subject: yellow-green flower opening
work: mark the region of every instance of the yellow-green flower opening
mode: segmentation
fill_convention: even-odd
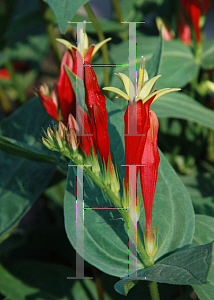
[[[59,42],[63,44],[70,50],[74,49],[78,51],[81,55],[83,59],[88,50],[92,47],[93,49],[91,56],[92,58],[100,48],[106,43],[112,39],[110,38],[106,39],[96,44],[97,45],[93,44],[89,46],[87,34],[83,32],[82,28],[80,31],[80,39],[79,39],[77,47],[73,46],[71,43],[66,40],[62,39],[55,39]]]
[[[113,87],[106,87],[102,89],[105,90],[111,91],[117,94],[116,98],[123,98],[131,102],[136,101],[142,100],[144,104],[148,100],[153,96],[155,96],[153,100],[153,102],[157,100],[160,97],[168,93],[181,90],[179,89],[181,88],[167,88],[151,92],[153,87],[156,82],[161,76],[162,75],[158,75],[149,80],[147,71],[145,69],[145,59],[143,56],[141,59],[141,63],[139,71],[138,85],[137,92],[135,89],[133,84],[130,80],[128,76],[122,73],[115,74],[122,82],[125,88],[126,93],[117,88]]]

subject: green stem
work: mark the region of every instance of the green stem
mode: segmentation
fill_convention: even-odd
[[[101,277],[100,270],[99,270],[96,268],[92,266],[93,274],[95,278],[95,282],[97,289],[98,296],[99,300],[104,300],[104,295],[102,283]]]
[[[117,1],[119,0],[112,0],[113,5],[116,17],[116,18],[120,24],[123,20],[122,19],[122,16],[119,2]]]
[[[104,184],[101,179],[92,172],[90,167],[84,167],[84,172],[102,189],[112,202],[113,203],[115,207],[122,208],[122,203],[121,201],[109,187],[105,185]],[[153,257],[148,256],[143,246],[139,236],[138,231],[137,233],[137,250],[142,260],[145,267],[149,267],[153,265],[154,261]],[[129,227],[129,221],[130,223],[129,217],[128,210],[124,209],[120,209],[117,211],[119,211],[127,227],[128,229]],[[72,161],[77,165],[82,165],[82,163],[76,158],[71,157]],[[131,232],[129,231],[130,238],[134,236],[136,236],[136,232]]]
[[[5,62],[5,65],[9,72],[10,72],[11,76],[11,81],[14,87],[17,91],[20,102],[23,103],[26,101],[26,97],[24,89],[21,83],[20,82],[18,77],[13,68],[13,66],[10,60],[8,58]]]
[[[101,41],[105,40],[105,37],[102,30],[100,25],[96,17],[90,7],[88,3],[87,3],[83,5],[89,17],[92,22],[95,29],[97,33],[99,41],[101,42]],[[106,44],[104,44],[101,48],[103,60],[103,64],[106,65],[109,63],[108,54],[108,49]],[[109,86],[109,68],[105,67],[103,67],[104,77],[104,86]]]
[[[148,282],[151,295],[151,299],[154,300],[160,300],[158,289],[157,283],[155,282]]]
[[[53,51],[54,57],[55,55],[55,60],[57,65],[58,71],[59,73],[61,62],[61,58],[56,40],[56,36],[54,27],[53,23],[51,19],[52,12],[49,6],[43,1],[41,1],[42,11],[43,17],[46,27],[46,31],[48,36],[49,42]]]

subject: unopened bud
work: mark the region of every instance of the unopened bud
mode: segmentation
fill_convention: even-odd
[[[116,172],[113,166],[113,175],[111,179],[111,188],[114,193],[118,193],[120,189],[120,184],[118,176],[117,171]]]
[[[67,131],[67,129],[64,124],[60,121],[59,120],[59,124],[58,131],[62,138],[63,137],[64,137]]]
[[[47,134],[50,139],[53,140],[53,137],[54,133],[50,127],[48,127],[47,130]]]
[[[48,85],[45,83],[42,85],[41,85],[39,89],[44,95],[49,96],[50,94]]]
[[[76,120],[72,114],[69,114],[68,121],[68,125],[69,129],[71,129],[75,130],[75,132],[79,131],[79,127],[76,121]]]
[[[54,85],[53,86],[51,92],[51,98],[52,100],[56,106],[57,107],[58,107],[59,99],[58,92],[56,84]]]
[[[94,151],[94,149],[92,149],[92,152],[90,156],[91,160],[91,162],[90,162],[92,165],[92,171],[98,176],[99,176],[100,168],[98,159],[97,155]]]
[[[58,131],[55,132],[55,136],[56,142],[57,142],[60,149],[64,148],[63,147],[62,138]]]
[[[77,141],[77,137],[74,129],[71,129],[68,131],[67,138],[68,143],[75,152],[76,150],[78,145]]]
[[[53,147],[54,146],[50,143],[51,142],[46,139],[47,138],[42,137],[42,142],[47,148],[51,150]]]

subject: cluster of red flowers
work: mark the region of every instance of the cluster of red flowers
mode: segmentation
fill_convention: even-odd
[[[49,96],[48,89],[43,86],[37,92],[40,100],[44,106],[48,114],[53,117],[56,121],[60,121],[60,115],[58,111],[58,105],[59,103],[63,122],[66,127],[68,123],[71,137],[72,136],[77,133],[79,146],[87,158],[97,158],[97,149],[99,152],[104,168],[104,172],[110,172],[112,179],[115,177],[115,172],[111,157],[109,140],[107,116],[106,103],[105,97],[99,87],[95,73],[93,69],[90,65],[93,51],[95,46],[93,45],[88,48],[84,58],[84,64],[81,54],[74,48],[67,50],[64,55],[62,60],[60,74],[57,86],[54,86]],[[83,80],[85,88],[85,102],[88,110],[89,116],[82,107],[78,105],[72,85],[64,67],[67,66],[76,75]],[[79,128],[75,119],[77,119],[80,126]],[[106,183],[110,183],[108,179]]]
[[[60,103],[61,112],[63,121],[59,125],[59,133],[62,137],[66,131],[67,136],[67,141],[77,149],[77,143],[85,154],[87,158],[97,158],[97,150],[98,150],[102,161],[104,174],[103,179],[105,184],[109,184],[114,192],[118,192],[120,187],[118,187],[114,168],[111,157],[109,140],[106,105],[105,97],[99,87],[95,73],[90,64],[93,50],[91,47],[87,51],[83,65],[81,59],[81,66],[77,66],[77,59],[78,51],[67,50],[62,60],[60,76],[58,83],[52,90],[52,97],[49,96],[44,85],[38,92],[39,98],[45,107],[47,111],[55,120],[59,121],[60,115],[58,112],[58,103]],[[132,96],[128,95],[128,89],[125,84],[127,94],[115,88],[105,88],[107,89],[119,92],[125,99],[130,100],[124,116],[125,130],[125,162],[126,166],[125,171],[123,203],[124,207],[129,205],[129,200],[127,201],[130,188],[135,190],[135,187],[130,187],[129,176],[129,165],[136,165],[136,179],[140,170],[141,186],[144,204],[146,221],[146,240],[149,245],[148,254],[154,255],[154,248],[152,224],[152,211],[153,201],[156,185],[159,163],[160,159],[157,146],[158,121],[156,115],[150,108],[151,103],[163,94],[173,91],[173,89],[156,90],[149,94],[155,82],[161,76],[157,76],[149,80],[146,71],[141,68],[140,71],[141,76],[139,88],[139,96],[137,99],[134,91]],[[74,92],[68,76],[65,70],[65,65],[67,65],[71,71],[83,80],[85,88],[85,102],[88,110],[88,114],[77,104]],[[117,76],[123,81],[127,82],[128,77],[122,73]],[[131,134],[130,129],[136,126],[136,134]],[[68,130],[64,127],[68,124]]]

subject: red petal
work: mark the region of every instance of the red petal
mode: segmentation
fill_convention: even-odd
[[[40,91],[38,89],[37,94],[38,92],[38,96],[41,102],[44,106],[47,112],[51,117],[57,121],[59,121],[59,116],[58,111],[56,106],[50,97],[45,95]]]
[[[191,19],[191,23],[192,22],[196,37],[196,42],[199,43],[200,43],[201,38],[200,33],[199,21],[201,14],[201,8],[200,1],[198,0],[181,0],[181,4],[188,18]],[[203,5],[202,6],[203,8]]]
[[[90,65],[92,57],[92,53],[94,49],[95,46],[93,45],[91,45],[88,49],[85,55],[84,60],[85,61],[89,63]]]
[[[125,185],[129,185],[129,165],[139,165],[136,169],[138,176],[139,167],[142,157],[146,140],[146,136],[150,126],[149,113],[149,108],[155,96],[150,98],[147,102],[143,104],[142,100],[137,101],[132,103],[134,104],[129,104],[127,108],[124,116],[125,130],[125,163],[127,166],[125,169]],[[133,134],[133,135],[129,133],[129,128],[136,127],[137,122],[137,135]],[[129,109],[132,108],[132,111]]]
[[[152,230],[152,212],[153,202],[155,191],[158,172],[158,168],[160,159],[158,151],[157,143],[158,125],[158,121],[157,117],[154,112],[150,109],[150,127],[147,134],[146,142],[141,163],[145,166],[140,167],[140,174],[141,186],[144,204],[145,213],[146,221],[146,230],[147,234],[151,235],[151,239],[153,237]]]
[[[73,70],[74,74],[76,74],[79,78],[83,79],[83,59],[80,53],[75,49],[73,49],[74,59],[74,63]]]
[[[96,150],[95,145],[92,128],[92,125],[89,117],[82,107],[80,106],[78,106],[77,117],[78,115],[78,121],[81,127],[80,135],[79,137],[80,143],[80,147],[87,157],[90,155],[88,154],[96,154]]]
[[[5,80],[10,80],[11,79],[11,75],[9,71],[5,68],[1,68],[3,69],[0,69],[0,79]]]
[[[183,43],[189,46],[191,45],[191,30],[189,26],[186,22],[182,14],[179,14],[178,21],[178,33]]]
[[[203,14],[207,14],[206,13],[210,7],[211,5],[211,1],[209,0],[203,0],[201,6],[201,10]]]
[[[86,65],[84,69],[85,74],[84,78],[85,84],[85,89],[86,95],[85,100],[91,119],[93,119],[93,112],[92,110],[93,104],[96,104],[99,108],[101,112],[102,116],[102,121],[104,124],[106,128],[108,128],[107,121],[107,114],[105,97],[101,91],[98,84],[97,80],[96,75],[93,69],[90,65]]]
[[[76,106],[75,95],[71,84],[68,76],[65,70],[64,66],[67,65],[71,71],[72,69],[73,71],[73,58],[71,50],[67,50],[64,55],[61,63],[60,74],[59,79],[57,85],[60,103],[60,106],[63,119],[65,125],[67,125],[68,117],[69,113],[72,113],[75,117],[76,113]]]
[[[191,17],[192,22],[196,37],[196,42],[199,43],[200,43],[201,37],[200,29],[199,25],[199,21],[201,14],[199,6],[199,4],[198,3],[194,4],[196,3],[192,4],[191,5],[190,9]]]
[[[94,103],[93,106],[93,112],[94,128],[93,132],[95,137],[96,145],[100,154],[101,160],[103,161],[104,159],[106,168],[109,162],[110,171],[112,172],[113,170],[112,162],[111,158],[110,149],[109,139],[108,130],[108,126],[107,128],[104,121],[103,123],[103,116],[102,112],[98,106],[98,105]]]

